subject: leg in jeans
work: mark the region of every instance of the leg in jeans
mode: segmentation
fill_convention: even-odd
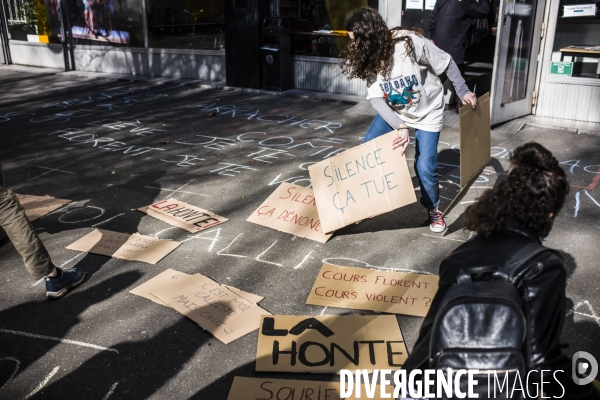
[[[387,133],[391,132],[394,128],[390,127],[381,116],[377,114],[371,124],[363,140],[363,144],[369,141]]]
[[[0,241],[3,241],[7,236],[5,231],[0,224]],[[3,177],[2,167],[2,163],[0,161],[0,187],[2,187],[4,186]]]
[[[437,148],[440,132],[432,132],[421,130],[416,130],[415,134],[416,140],[416,150],[414,167],[417,176],[419,180],[421,195],[420,201],[422,205],[428,209],[433,209],[438,207],[440,201],[439,194],[438,174],[437,173],[438,159]]]
[[[3,187],[0,187],[0,226],[5,229],[11,241],[22,257],[26,267],[31,276],[35,279],[39,279],[52,273],[54,268],[49,255],[30,222],[27,218],[24,210],[13,192]]]

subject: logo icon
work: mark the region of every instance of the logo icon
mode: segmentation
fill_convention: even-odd
[[[589,353],[582,351],[580,351],[575,353],[572,359],[572,377],[574,382],[578,385],[585,385],[591,383],[596,377],[598,373],[598,363],[596,359]],[[580,378],[579,375],[582,375],[589,370],[588,376],[584,378]]]

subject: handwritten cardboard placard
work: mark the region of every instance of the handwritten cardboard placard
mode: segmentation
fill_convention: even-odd
[[[71,202],[71,200],[59,199],[49,196],[41,196],[17,194],[16,195],[20,203],[23,207],[26,215],[29,221],[34,221],[47,214]]]
[[[247,221],[272,228],[284,232],[316,241],[324,244],[331,236],[322,232],[320,225],[320,221],[313,190],[311,189],[283,182],[253,213],[247,220]]]
[[[340,384],[339,380],[336,382],[301,380],[261,378],[252,378],[235,376],[227,400],[270,400],[285,399],[290,400],[294,399],[309,400],[341,400]],[[368,396],[364,384],[361,384],[361,398],[367,398],[381,400],[381,389],[380,385],[375,385],[373,396]],[[393,393],[392,385],[387,389],[386,394],[390,394],[385,398],[390,398]],[[351,397],[345,397],[345,399],[354,400],[358,398],[355,395],[356,391],[353,389]]]
[[[269,313],[254,303],[242,297],[202,274],[195,274],[183,279],[172,279],[166,278],[163,285],[152,290],[152,294],[165,304],[191,319],[222,342],[227,344],[259,328],[261,316]]]
[[[390,271],[381,271],[377,270],[324,264],[312,288],[306,304],[377,311],[398,314],[421,316],[425,316],[438,287],[439,277],[434,275],[414,274]]]
[[[170,268],[155,276],[149,280],[133,289],[129,293],[145,298],[163,306],[167,306],[167,305],[151,293],[152,291],[160,289],[166,283],[179,279],[185,279],[191,275],[171,269]],[[244,298],[254,303],[258,303],[265,298],[230,286],[219,284],[219,285],[227,288],[239,296]]]
[[[245,299],[257,304],[262,300],[264,299],[264,297],[251,293],[242,290],[228,285],[220,284],[224,287],[231,291],[235,294]]]
[[[460,184],[461,188],[454,198],[443,212],[443,216],[447,215],[459,201],[463,198],[491,158],[490,113],[490,104],[489,93],[486,93],[477,99],[477,106],[474,111],[470,106],[460,108],[459,122],[460,128]]]
[[[309,166],[309,172],[315,195],[323,232],[329,233],[348,225],[398,208],[417,201],[405,156],[400,154],[400,150],[392,150],[392,143],[395,133],[391,132],[323,161]]]
[[[318,316],[296,316],[276,315],[274,316],[263,316],[258,341],[256,364],[256,371],[319,372],[338,372],[342,369],[399,369],[407,359],[407,351],[395,315],[340,315]]]
[[[229,220],[211,212],[171,198],[160,202],[139,208],[138,210],[167,223],[173,226],[178,227],[192,233],[196,233],[227,221]]]
[[[464,186],[476,175],[478,175],[491,159],[490,112],[490,100],[488,92],[477,99],[477,107],[473,110],[471,106],[460,108],[459,118],[460,134],[460,185]]]
[[[68,249],[109,256],[115,258],[133,261],[138,261],[155,264],[166,256],[181,244],[180,242],[155,238],[141,235],[137,233],[131,234],[98,229],[95,230],[81,238],[67,247]]]

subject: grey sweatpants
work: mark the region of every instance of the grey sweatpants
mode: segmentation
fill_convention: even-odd
[[[5,231],[16,249],[21,255],[28,271],[34,279],[39,279],[51,273],[54,268],[49,255],[30,222],[27,218],[24,210],[14,193],[10,190],[0,186],[0,225]]]

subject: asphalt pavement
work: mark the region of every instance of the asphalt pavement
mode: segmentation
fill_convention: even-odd
[[[509,150],[529,141],[538,141],[553,151],[569,175],[571,190],[546,244],[564,252],[569,274],[564,340],[572,345],[565,352],[587,351],[600,360],[600,280],[598,271],[600,215],[600,135],[577,133],[566,128],[555,130],[514,122],[492,131],[492,161],[447,219],[448,230],[442,235],[428,230],[426,211],[417,203],[336,231],[328,243],[322,244],[247,222],[247,218],[281,182],[310,187],[308,166],[359,144],[374,115],[366,102],[316,100],[306,97],[208,87],[183,81],[121,80],[91,75],[83,77],[50,72],[28,73],[0,69],[0,154],[6,187],[18,193],[69,199],[73,202],[33,223],[57,266],[81,266],[88,275],[85,283],[58,301],[46,301],[43,283],[32,281],[10,241],[0,241],[0,399],[35,398],[138,399],[225,399],[234,376],[338,380],[330,375],[267,374],[254,372],[257,331],[226,346],[175,311],[128,292],[169,267],[189,274],[202,273],[217,281],[265,297],[260,305],[273,314],[317,315],[373,312],[305,305],[308,294],[323,263],[369,268],[437,273],[440,260],[472,235],[461,227],[463,210],[508,169]],[[96,228],[180,241],[184,243],[156,265],[67,250],[67,246]],[[137,211],[137,208],[171,197],[229,218],[228,222],[195,235]],[[443,209],[458,192],[459,137],[455,115],[449,112],[439,145],[441,196]],[[396,316],[409,350],[416,340],[422,317]],[[409,161],[414,155],[414,144],[406,151]]]

